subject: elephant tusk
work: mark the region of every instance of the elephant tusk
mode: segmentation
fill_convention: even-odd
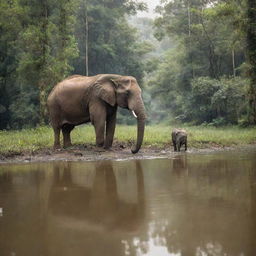
[[[137,116],[133,110],[132,112],[133,116],[137,119]]]

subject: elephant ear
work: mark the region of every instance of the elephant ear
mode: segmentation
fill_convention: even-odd
[[[97,91],[98,97],[102,99],[104,101],[112,106],[115,106],[116,104],[116,99],[115,86],[112,81],[105,81],[101,83],[98,83],[97,86]]]

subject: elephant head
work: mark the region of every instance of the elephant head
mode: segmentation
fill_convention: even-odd
[[[131,149],[132,153],[137,153],[139,150],[143,141],[145,122],[146,117],[144,105],[141,94],[141,89],[138,84],[135,78],[131,76],[124,76],[108,74],[106,75],[100,75],[96,81],[97,86],[99,89],[99,97],[112,106],[119,106],[123,108],[129,109],[137,119],[137,140],[136,145]]]

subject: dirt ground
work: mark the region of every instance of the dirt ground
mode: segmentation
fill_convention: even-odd
[[[178,154],[184,154],[184,149],[180,152],[174,152],[172,146],[167,146],[163,148],[151,147],[153,146],[142,147],[137,154],[131,154],[131,147],[121,144],[115,143],[110,150],[105,150],[92,145],[76,145],[66,149],[53,150],[51,149],[44,149],[33,152],[11,153],[3,155],[0,155],[0,164],[11,163],[43,162],[56,161],[86,161],[109,160],[120,160],[139,159],[162,158],[171,158]],[[196,153],[206,153],[224,150],[234,150],[234,148],[228,148],[212,147],[202,149],[188,148],[187,154]]]
[[[115,160],[136,159],[140,159],[161,156],[166,156],[171,153],[171,149],[169,148],[163,150],[155,148],[154,149],[149,147],[145,148],[142,147],[140,151],[136,154],[132,154],[130,148],[123,145],[115,145],[109,150],[105,150],[92,145],[76,145],[66,149],[51,150],[53,149],[42,149],[32,153],[28,152],[23,152],[19,154],[13,153],[9,153],[4,155],[0,155],[0,163],[7,163],[30,162],[37,162],[60,161],[87,161],[104,160],[108,160],[112,159]]]

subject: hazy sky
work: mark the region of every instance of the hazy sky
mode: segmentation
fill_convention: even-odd
[[[152,18],[156,16],[156,14],[154,12],[155,7],[160,3],[160,0],[143,0],[143,2],[147,3],[148,7],[148,12],[138,12],[137,16],[142,17],[152,17]]]

